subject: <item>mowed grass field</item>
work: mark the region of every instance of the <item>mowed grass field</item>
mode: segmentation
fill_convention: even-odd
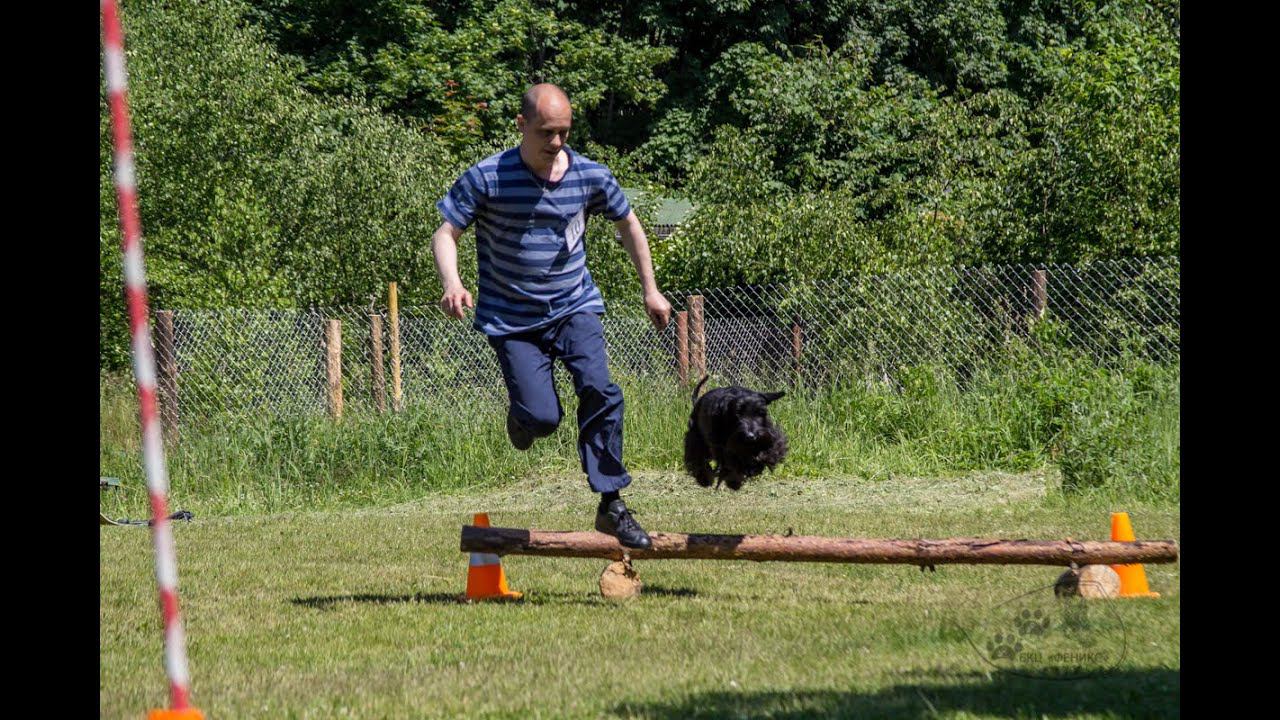
[[[195,704],[210,718],[1050,718],[1165,718],[1179,716],[1180,604],[1178,564],[1145,566],[1158,600],[1058,601],[1050,588],[1060,568],[944,565],[929,573],[911,566],[661,560],[635,563],[646,588],[640,597],[622,603],[604,600],[596,584],[607,560],[507,557],[506,577],[526,598],[517,604],[458,604],[454,598],[465,589],[467,558],[458,548],[460,527],[477,511],[488,511],[494,526],[589,529],[595,500],[580,475],[527,479],[499,489],[441,492],[386,509],[216,517],[196,511],[195,522],[174,526]],[[679,475],[640,472],[626,496],[647,529],[677,532],[769,533],[898,538],[965,536],[1107,540],[1111,510],[1129,511],[1140,539],[1179,539],[1179,509],[1175,503],[1117,505],[1098,496],[1063,500],[1046,474],[975,474],[945,478],[766,478],[737,493],[705,491]],[[103,718],[139,718],[167,701],[150,537],[146,528],[104,527],[101,531],[100,698]],[[1050,659],[1039,648],[1089,649],[1068,663]],[[1012,658],[997,653],[1016,645],[1022,652]]]

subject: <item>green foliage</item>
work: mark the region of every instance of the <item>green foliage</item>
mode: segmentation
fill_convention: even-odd
[[[669,286],[679,288],[706,288],[790,282],[810,278],[842,278],[932,264],[951,264],[956,258],[944,230],[928,218],[899,215],[887,219],[860,223],[851,221],[858,198],[844,190],[825,193],[796,193],[751,201],[702,204],[655,253],[656,270]]]
[[[1176,3],[1037,0],[928,3],[917,0],[847,0],[799,4],[773,0],[559,0],[218,0],[210,3],[135,1],[124,7],[142,215],[153,307],[363,305],[397,279],[404,304],[433,304],[439,291],[428,245],[439,216],[433,205],[466,165],[517,142],[512,121],[525,86],[542,79],[563,83],[576,105],[573,145],[612,168],[625,185],[692,197],[696,210],[672,238],[651,243],[662,288],[790,282],[958,263],[1080,261],[1179,251],[1180,18]],[[101,364],[120,368],[128,359],[105,90],[101,105]],[[637,292],[635,273],[609,222],[597,219],[588,228],[590,270],[608,299],[630,303]],[[474,285],[475,259],[467,237],[459,257],[464,282]]]
[[[332,0],[253,0],[254,16],[281,50],[305,59],[304,81],[308,87],[331,95],[360,98],[423,127],[457,153],[498,138],[511,126],[523,91],[534,82],[554,82],[565,88],[576,105],[575,135],[588,140],[597,121],[608,123],[611,117],[594,112],[603,105],[611,114],[616,107],[648,109],[665,94],[666,86],[655,77],[655,68],[672,59],[672,49],[619,36],[535,0],[514,0],[431,3],[400,0],[367,3]]]
[[[1036,92],[999,87],[998,77],[947,87],[925,73],[884,69],[884,54],[895,36],[889,31],[879,44],[852,39],[834,51],[815,43],[798,51],[742,42],[728,49],[709,71],[701,114],[678,114],[634,156],[657,167],[692,156],[682,183],[700,203],[694,220],[681,227],[680,251],[665,254],[664,272],[680,281],[705,286],[726,282],[801,280],[925,263],[1064,262],[1177,253],[1179,245],[1179,60],[1177,20],[1160,9],[1136,3],[1114,3],[1035,40],[1037,64],[1019,64],[1018,78]],[[879,238],[871,245],[882,262],[867,263],[866,236]],[[822,205],[822,220],[799,210],[811,201]],[[1021,33],[1038,24],[1027,14],[1017,23]],[[809,231],[821,237],[805,244]]]
[[[264,45],[259,31],[240,25],[240,3],[224,1],[191,5],[176,13],[166,2],[130,2],[124,12],[140,206],[153,307],[265,307],[366,301],[388,279],[400,279],[412,292],[435,276],[429,253],[423,254],[438,218],[433,206],[458,166],[442,150],[402,124],[347,101],[323,103],[297,87],[297,67]],[[127,362],[127,328],[123,322],[118,220],[111,176],[111,141],[104,86],[100,130],[102,362],[111,367]]]
[[[1019,156],[1005,183],[1006,193],[992,194],[987,200],[1006,221],[1000,225],[988,253],[994,256],[1072,262],[1097,258],[1172,254],[1178,252],[1180,212],[1180,33],[1176,21],[1154,7],[1131,2],[1111,3],[1084,26],[1087,42],[1083,47],[1049,48],[1044,65],[1054,69],[1051,91],[1037,109],[1033,126],[1039,139],[1034,148]]]

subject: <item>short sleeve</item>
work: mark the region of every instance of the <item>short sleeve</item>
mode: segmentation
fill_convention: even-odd
[[[477,215],[483,207],[486,196],[486,185],[483,175],[478,166],[472,166],[455,182],[447,194],[436,205],[445,219],[451,224],[460,229],[465,229],[476,219]]]
[[[614,176],[608,169],[604,169],[602,186],[594,192],[588,210],[593,213],[603,213],[610,221],[619,221],[630,215],[631,209],[628,199]]]

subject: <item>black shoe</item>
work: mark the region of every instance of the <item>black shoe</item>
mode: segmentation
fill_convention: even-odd
[[[650,537],[645,531],[635,520],[632,514],[621,499],[616,499],[605,505],[601,505],[598,509],[595,521],[595,529],[599,532],[617,537],[623,546],[636,549],[649,549],[652,544]]]
[[[512,415],[508,412],[506,424],[506,428],[509,439],[515,448],[522,451],[526,450],[532,445],[534,438],[532,434],[516,421]]]

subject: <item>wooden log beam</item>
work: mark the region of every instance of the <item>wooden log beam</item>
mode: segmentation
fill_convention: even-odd
[[[1007,564],[1059,566],[1097,564],[1172,563],[1179,557],[1176,542],[1169,540],[1127,542],[1019,540],[970,538],[924,539],[868,539],[810,536],[650,533],[653,544],[649,550],[624,549],[615,537],[596,532],[577,532],[506,528],[485,528],[467,525],[461,529],[461,551],[513,555],[621,559],[625,555],[633,559],[694,559],[930,565],[947,564]]]

